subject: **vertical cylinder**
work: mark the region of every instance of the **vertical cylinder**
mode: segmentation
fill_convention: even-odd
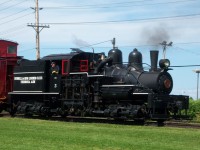
[[[150,71],[157,71],[158,55],[159,51],[155,50],[151,50],[150,53],[151,67]]]
[[[133,50],[133,51],[129,53],[129,56],[128,61],[130,66],[135,68],[137,70],[143,70],[142,61],[142,54],[136,49]]]
[[[117,49],[119,48],[113,48],[115,49],[111,49],[108,53],[108,57],[112,58],[113,62],[112,61],[112,65],[121,65],[123,61],[122,58],[122,54],[121,50]]]

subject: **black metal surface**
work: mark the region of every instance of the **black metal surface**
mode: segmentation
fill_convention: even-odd
[[[135,49],[130,53],[129,54],[129,65],[133,67],[137,70],[143,70],[142,61],[142,54],[136,49]]]
[[[122,54],[121,50],[117,49],[119,48],[113,48],[115,49],[111,49],[108,53],[108,57],[112,58],[113,59],[112,64],[115,65],[121,65],[123,61],[122,58]]]
[[[143,72],[143,74],[142,72],[138,78],[139,82],[146,87],[153,90],[154,92],[159,93],[163,93],[168,94],[172,91],[173,87],[173,81],[171,75],[167,72]],[[170,83],[169,87],[166,87],[164,83],[166,80],[170,82]]]
[[[46,87],[45,85],[47,80],[46,75],[46,63],[43,61],[22,61],[19,66],[16,66],[14,72],[14,80],[13,91],[16,92],[22,92],[24,91],[35,92],[37,91],[44,92],[46,91]]]
[[[159,51],[153,50],[155,51],[151,50],[153,51],[150,51],[150,57],[151,63],[151,67],[150,71],[157,71],[158,55]]]

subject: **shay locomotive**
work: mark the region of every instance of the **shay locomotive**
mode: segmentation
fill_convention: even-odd
[[[158,51],[150,51],[151,61],[151,69],[147,71],[143,70],[142,55],[136,48],[129,55],[128,64],[123,64],[122,57],[122,52],[118,48],[114,47],[108,53],[108,57],[103,53],[85,52],[79,49],[72,49],[72,52],[67,54],[55,54],[46,56],[39,60],[21,60],[14,70],[13,91],[9,93],[9,102],[11,106],[10,113],[13,115],[17,113],[31,115],[35,114],[45,116],[59,115],[64,117],[68,115],[82,116],[103,117],[118,119],[144,120],[148,119],[155,120],[162,122],[170,118],[175,118],[182,116],[181,112],[186,114],[189,104],[189,97],[182,95],[169,95],[173,87],[173,81],[171,76],[168,72],[170,63],[168,59],[160,59],[159,64],[160,68],[157,67],[158,59]],[[55,62],[59,69],[57,73],[51,73],[51,62]]]

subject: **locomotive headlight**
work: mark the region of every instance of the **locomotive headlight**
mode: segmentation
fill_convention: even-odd
[[[159,65],[161,69],[165,69],[169,67],[170,65],[170,61],[167,59],[162,59],[159,61]]]
[[[164,87],[168,89],[170,88],[172,84],[171,80],[167,79],[165,80],[164,81]]]

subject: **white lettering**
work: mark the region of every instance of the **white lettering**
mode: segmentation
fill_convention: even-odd
[[[19,81],[24,80],[43,80],[43,76],[33,76],[29,77],[14,77],[14,80],[21,80]]]
[[[41,76],[37,76],[36,80],[43,80],[43,77]]]
[[[29,80],[36,80],[38,78],[34,77],[29,77]]]
[[[29,81],[23,81],[23,80],[19,82],[22,84],[29,84],[31,82]]]
[[[20,81],[21,84],[35,84],[37,80],[43,80],[43,76],[32,76],[28,77],[14,77],[15,82],[16,81]]]
[[[33,80],[29,83],[35,83],[35,80]]]

